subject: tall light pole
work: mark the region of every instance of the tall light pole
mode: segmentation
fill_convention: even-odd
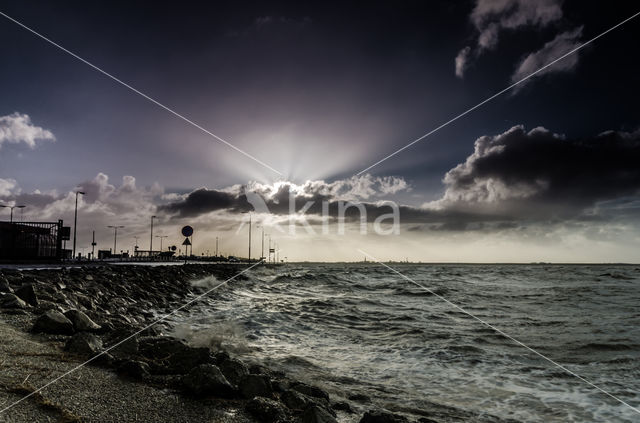
[[[92,260],[95,260],[95,246],[97,245],[95,239],[95,230],[93,230],[92,237],[92,244],[91,242],[92,247],[92,251],[91,256]]]
[[[218,255],[218,237],[216,237],[216,252],[215,254],[217,258]]]
[[[169,237],[166,235],[158,235],[155,237],[160,238],[160,251],[162,251],[162,246],[163,238]]]
[[[4,205],[0,205],[0,207],[5,208],[10,208],[10,223],[12,223],[13,212],[14,208],[17,208],[22,209],[27,206],[23,205],[16,205],[12,206]]]
[[[153,220],[158,217],[154,215],[152,215],[151,218],[151,224],[150,229],[151,227],[150,244],[149,256],[150,258],[152,257],[153,247],[152,248],[153,242]]]
[[[248,215],[250,216],[249,223],[249,237],[248,256],[248,261],[251,262],[251,242],[252,224],[252,218],[251,214]]]
[[[268,249],[268,258],[267,262],[270,263],[271,259],[271,234],[267,234],[268,238],[269,238]]]
[[[78,196],[79,194],[84,195],[85,193],[81,191],[77,191],[75,192],[76,196],[75,201],[74,223],[74,228],[73,249],[73,256],[72,254],[73,259],[75,259],[76,247],[76,242],[77,222],[77,216]]]
[[[265,238],[264,229],[264,224],[262,227],[261,244],[261,256],[260,260],[263,261],[265,257],[264,256],[264,236]]]
[[[117,252],[116,246],[117,244],[117,229],[120,228],[124,228],[124,226],[116,225],[109,225],[108,228],[113,228],[114,230],[114,243],[113,254],[116,254]]]

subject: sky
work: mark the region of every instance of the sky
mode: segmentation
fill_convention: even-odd
[[[14,214],[16,219],[73,222],[76,190],[85,192],[78,202],[78,252],[88,252],[93,230],[100,250],[113,247],[112,225],[120,225],[117,250],[149,249],[151,215],[156,215],[154,235],[166,235],[163,247],[182,244],[181,226],[194,226],[194,254],[213,253],[217,236],[221,253],[247,257],[249,214],[253,223],[253,257],[260,255],[263,228],[288,260],[337,261],[362,260],[365,252],[379,259],[441,262],[640,262],[640,124],[639,120],[640,62],[632,41],[640,38],[640,17],[636,17],[383,162],[368,167],[640,11],[629,1],[591,2],[548,0],[480,0],[470,1],[339,2],[158,2],[0,1],[0,11],[137,90],[133,91],[1,15],[0,21],[0,204],[27,206]],[[10,217],[7,208],[0,210],[0,219]]]

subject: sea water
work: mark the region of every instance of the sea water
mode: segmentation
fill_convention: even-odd
[[[409,280],[376,263],[357,264],[290,264],[278,267],[257,267],[248,272],[246,280],[234,280],[219,288],[174,321],[175,329],[193,342],[216,342],[244,359],[260,361],[327,389],[336,400],[358,392],[372,399],[362,410],[375,406],[415,416],[440,404],[478,413],[529,422],[640,422],[640,414],[576,376],[580,377],[634,407],[640,407],[640,267],[619,265],[437,265],[389,264]],[[211,287],[220,281],[202,280],[194,283]]]

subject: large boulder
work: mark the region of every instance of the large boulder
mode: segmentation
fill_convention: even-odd
[[[54,310],[50,310],[38,317],[33,327],[33,332],[38,332],[52,334],[57,334],[70,335],[74,333],[73,323],[61,313]]]
[[[349,403],[344,401],[339,401],[341,402],[337,402],[332,405],[332,409],[338,411],[342,411],[351,414],[355,413],[353,409]]]
[[[6,279],[4,278],[0,278],[0,293],[13,293],[14,291],[8,283]]]
[[[210,364],[201,364],[190,371],[187,375],[183,377],[183,384],[187,390],[198,396],[211,395],[227,398],[235,395],[235,389],[227,380],[217,366]]]
[[[79,332],[69,339],[65,345],[65,350],[71,353],[83,356],[93,356],[97,354],[102,350],[103,344],[100,338],[88,332]]]
[[[301,416],[299,420],[300,423],[337,423],[337,420],[326,410],[316,405],[312,405],[305,410]]]
[[[64,314],[73,324],[75,330],[79,332],[93,332],[101,330],[101,326],[97,324],[89,318],[86,314],[79,310],[72,309],[65,312]]]
[[[246,406],[246,411],[254,417],[260,422],[269,423],[282,421],[287,416],[283,407],[279,402],[265,398],[257,397],[249,401]]]
[[[5,293],[0,300],[0,306],[3,308],[22,309],[27,307],[27,303],[20,298],[14,294],[9,293]]]
[[[287,390],[281,394],[280,398],[283,403],[290,409],[295,410],[303,410],[307,408],[312,402],[308,397],[296,391],[292,390]]]
[[[269,398],[273,396],[273,388],[268,376],[264,375],[256,375],[250,374],[243,377],[238,386],[241,393],[244,398],[263,397]]]
[[[144,362],[136,360],[124,360],[118,365],[116,370],[119,374],[130,377],[136,379],[143,379],[149,376],[150,372],[149,365]]]
[[[247,366],[242,362],[238,360],[230,358],[227,358],[223,360],[218,362],[218,366],[225,377],[229,382],[236,386],[239,384],[243,377],[249,375],[249,370]],[[218,359],[218,356],[215,357]]]
[[[204,347],[191,347],[181,340],[168,337],[157,336],[153,337],[147,337],[139,339],[138,353],[147,359],[156,363],[155,373],[162,374],[185,374],[195,367],[201,364],[215,364],[215,359],[208,348]]]
[[[27,303],[32,306],[36,307],[38,304],[38,299],[32,284],[26,284],[15,290],[15,294]]]
[[[317,387],[309,385],[299,382],[298,382],[291,385],[291,388],[303,394],[311,397],[323,399],[328,401],[329,397],[328,393],[321,389]]]
[[[360,423],[408,423],[408,421],[405,417],[384,411],[380,410],[371,410],[366,412],[362,418],[361,417]]]

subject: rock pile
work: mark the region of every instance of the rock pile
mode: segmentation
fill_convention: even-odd
[[[332,403],[328,393],[320,388],[299,382],[259,365],[248,365],[222,351],[213,351],[205,347],[193,347],[181,340],[161,335],[163,324],[151,326],[157,315],[162,315],[185,303],[186,299],[200,292],[189,281],[214,274],[218,280],[226,280],[240,272],[237,266],[197,265],[145,267],[141,266],[91,266],[76,268],[33,271],[0,271],[0,308],[5,312],[33,314],[32,332],[63,338],[65,352],[97,365],[110,367],[124,377],[182,391],[185,395],[212,397],[242,402],[247,413],[259,422],[336,423],[336,409],[342,413],[353,413],[353,407],[347,402]],[[378,411],[369,411],[362,418],[361,423],[405,422],[405,418]]]

